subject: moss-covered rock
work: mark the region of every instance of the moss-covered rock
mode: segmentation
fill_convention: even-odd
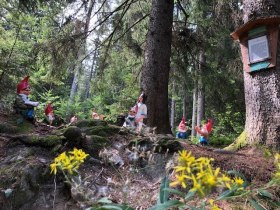
[[[2,204],[0,199],[0,204],[3,209],[12,209],[9,207],[13,206],[12,210],[13,209],[20,209],[24,206],[29,204],[26,203],[32,204],[36,199],[40,188],[40,184],[42,180],[45,180],[45,176],[43,179],[45,169],[45,165],[35,160],[29,159],[21,159],[8,164],[10,165],[2,166],[3,170],[0,171],[1,178],[0,185],[1,189],[10,189],[12,194],[5,198],[5,202],[4,200]],[[48,179],[50,179],[50,176],[48,172]]]
[[[157,142],[157,146],[156,144],[155,152],[166,152],[168,149],[168,152],[178,152],[178,151],[183,149],[182,145],[176,140],[174,139],[166,138],[162,138],[158,141]]]
[[[82,133],[81,129],[75,126],[71,126],[67,128],[63,134],[63,135],[66,139],[66,140],[69,144],[73,146],[77,146],[80,145],[82,137]]]
[[[8,134],[12,133],[16,133],[18,132],[18,128],[15,126],[5,123],[0,123],[0,133],[10,133]]]
[[[151,139],[147,137],[143,138],[139,137],[137,137],[135,138],[129,142],[128,146],[129,148],[134,147],[143,147],[147,148],[144,150],[153,150],[154,144],[153,140],[152,142]]]
[[[158,136],[150,138],[151,137],[137,137],[132,140],[129,144],[128,146],[130,147],[132,146],[141,147],[145,147],[145,150],[153,150],[153,147],[155,147],[154,151],[160,153],[166,152],[167,150],[170,152],[176,152],[183,149],[183,148],[180,143],[176,140],[176,138],[163,135],[158,135]]]
[[[80,128],[88,127],[99,126],[105,126],[109,124],[107,122],[102,120],[97,120],[91,119],[89,120],[82,120],[77,122],[76,126]]]
[[[28,121],[22,118],[23,117],[17,114],[13,114],[11,115],[7,115],[6,118],[2,119],[2,120],[0,123],[0,133],[6,133],[10,134],[21,133],[29,133],[34,129],[34,125]]]
[[[65,127],[63,128],[62,128],[51,130],[51,134],[54,135],[59,135],[57,136],[62,135],[63,135],[68,128],[69,127]]]
[[[95,135],[89,135],[91,136],[86,136],[82,141],[82,146],[84,150],[92,156],[95,157],[97,157],[100,150],[109,145],[110,141],[107,138]]]
[[[119,132],[120,131],[120,127],[112,125],[107,125],[109,126],[97,126],[84,129],[83,132],[84,132],[88,135],[95,135],[105,137],[111,136]]]
[[[65,140],[65,137],[61,136],[51,135],[40,136],[36,135],[19,135],[10,139],[15,141],[15,140],[23,142],[25,144],[35,146],[49,147],[53,147],[57,145],[62,144],[62,141]]]

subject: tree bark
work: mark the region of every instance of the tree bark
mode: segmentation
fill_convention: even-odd
[[[173,131],[173,128],[174,130],[176,126],[175,125],[175,117],[176,109],[175,111],[176,103],[176,102],[174,98],[172,98],[171,103],[171,108],[170,121],[170,125]]]
[[[188,102],[186,90],[184,90],[183,101],[183,115],[186,121],[188,119],[187,116],[188,118],[187,113],[187,107],[188,109],[187,104]]]
[[[147,97],[146,104],[148,109],[147,120],[147,125],[153,127],[157,127],[157,133],[161,133],[166,134],[171,132],[168,113],[168,86],[170,66],[172,31],[173,8],[174,4],[174,0],[152,0],[152,7],[150,15],[150,20],[145,53],[144,58],[144,62],[141,77],[141,87]]]
[[[170,119],[170,125],[172,130],[174,130],[175,126],[175,121],[176,105],[176,101],[174,97],[173,96],[171,100],[171,104]],[[175,89],[175,81],[173,81],[172,86],[173,91],[172,92],[174,95]]]
[[[271,147],[280,148],[280,76],[280,36],[278,36],[277,62],[276,67],[252,73],[248,73],[244,72],[245,99],[246,107],[246,120],[245,129],[247,133],[248,141],[251,144],[263,144]],[[254,18],[276,15],[280,15],[280,7],[277,0],[264,0],[260,1],[248,0],[244,0],[243,20],[245,23],[251,19]]]
[[[196,123],[198,127],[199,125],[200,127],[202,119],[204,119],[205,115],[205,98],[204,89],[203,78],[203,67],[205,64],[206,60],[205,56],[205,52],[202,50],[199,55],[199,67],[197,73],[198,71],[198,79],[197,86],[198,84],[197,93],[197,119]]]
[[[192,129],[191,133],[192,139],[196,134],[195,127],[197,123],[196,122],[197,116],[196,118],[197,106],[197,82],[195,81],[193,92],[193,105],[192,109],[193,107],[192,118]]]

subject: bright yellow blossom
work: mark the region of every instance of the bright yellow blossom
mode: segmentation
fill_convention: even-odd
[[[196,176],[192,175],[193,186],[194,187],[190,190],[198,192],[199,194],[204,195],[205,194],[202,188],[202,186],[195,177]]]
[[[201,195],[206,195],[204,194],[217,186],[222,187],[226,186],[227,188],[231,189],[233,184],[242,185],[244,181],[241,179],[236,178],[235,180],[230,179],[229,177],[220,172],[220,168],[215,168],[217,169],[212,168],[211,163],[213,159],[209,158],[201,157],[197,159],[188,152],[184,150],[184,151],[179,152],[178,165],[174,167],[176,180],[169,185],[172,186],[180,185],[185,188],[186,188],[188,182],[193,184],[191,190],[197,192]]]
[[[52,173],[56,174],[57,172],[57,167],[58,167],[62,170],[66,170],[69,174],[73,174],[73,172],[77,170],[81,164],[82,162],[83,164],[84,160],[88,155],[80,149],[79,150],[75,148],[74,147],[73,151],[68,152],[68,154],[65,152],[62,153],[54,159],[54,162],[50,164],[51,172]]]
[[[57,166],[58,166],[60,165],[56,163],[52,163],[51,165],[50,163],[51,173],[54,173],[56,176],[57,170]]]
[[[239,177],[235,177],[234,180],[235,183],[239,186],[241,186],[244,182],[244,180],[243,179]]]

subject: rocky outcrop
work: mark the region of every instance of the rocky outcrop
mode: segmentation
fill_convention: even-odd
[[[173,155],[170,153],[182,148],[173,137],[150,135],[152,136],[137,136],[119,127],[100,120],[82,120],[71,126],[58,129],[48,126],[40,124],[37,128],[30,124],[21,124],[21,125],[5,123],[0,124],[0,136],[1,146],[5,152],[0,153],[0,205],[4,209],[72,209],[64,206],[66,205],[75,206],[75,209],[82,209],[87,206],[91,206],[103,196],[107,196],[109,192],[114,193],[119,193],[119,184],[112,186],[112,179],[107,176],[112,173],[107,170],[106,175],[102,175],[105,167],[127,171],[125,168],[130,167],[132,171],[137,168],[141,168],[143,174],[148,177],[154,180],[165,174],[165,165],[168,159]],[[50,172],[50,165],[55,157],[62,152],[72,150],[74,147],[81,149],[89,154],[84,167],[81,171],[79,182],[74,182],[70,185],[64,183],[65,179],[62,173],[58,172],[55,178]],[[24,126],[30,127],[29,132],[20,132]]]

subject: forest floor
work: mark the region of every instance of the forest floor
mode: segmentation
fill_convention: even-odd
[[[137,171],[133,166],[126,164],[122,167],[118,168],[106,165],[96,163],[94,167],[90,164],[85,164],[81,169],[83,172],[85,177],[94,177],[91,179],[95,181],[102,180],[108,182],[108,178],[113,186],[112,190],[105,190],[104,195],[106,196],[116,203],[127,203],[135,209],[147,209],[156,203],[158,196],[160,187],[161,177],[154,175],[151,171],[147,173],[141,173],[141,171]],[[246,147],[241,149],[237,152],[231,152],[225,151],[215,148],[201,146],[189,143],[187,141],[181,143],[184,149],[191,152],[196,157],[208,157],[214,159],[213,164],[214,167],[220,167],[222,171],[235,170],[241,172],[253,186],[262,186],[270,180],[272,174],[275,170],[272,156],[268,157],[267,156],[262,148],[256,148]],[[34,127],[31,133],[38,135],[46,135],[56,128],[41,123]],[[4,157],[9,143],[6,138],[0,138],[0,162],[3,156]],[[68,200],[69,207],[65,207],[65,201],[61,198],[57,197],[58,200],[61,199],[61,203],[59,205],[59,200],[55,209],[74,209],[75,204]],[[233,209],[228,202],[219,202],[218,204],[221,209],[228,210]],[[118,136],[113,141],[129,141],[129,136],[124,136],[122,137]],[[0,113],[0,122],[5,122],[7,115],[5,115]],[[53,209],[51,208],[43,208],[38,206],[38,209]]]

